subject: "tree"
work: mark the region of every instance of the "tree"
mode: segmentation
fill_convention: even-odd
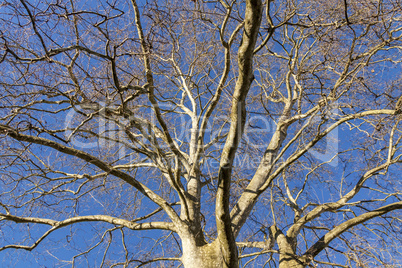
[[[1,256],[34,256],[39,264],[75,265],[85,263],[92,267],[170,267],[182,265],[186,267],[393,267],[401,264],[401,217],[400,176],[402,156],[401,118],[396,104],[401,94],[401,1],[330,1],[202,1],[112,1],[93,2],[52,0],[43,1],[7,0],[1,4],[1,99],[0,109],[1,169],[0,220],[2,237],[0,247]]]

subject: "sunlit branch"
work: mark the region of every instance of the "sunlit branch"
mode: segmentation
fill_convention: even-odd
[[[365,213],[338,225],[326,234],[317,242],[312,246],[304,253],[302,257],[304,262],[308,262],[313,258],[327,246],[330,242],[336,238],[341,234],[345,232],[352,227],[365,222],[375,217],[377,217],[392,211],[402,209],[402,202],[397,202],[379,208],[369,212]]]
[[[22,134],[15,130],[9,127],[0,124],[0,130],[5,132],[11,137],[15,139],[20,141],[29,142],[50,147],[56,150],[79,158],[91,164],[96,166],[102,170],[110,174],[120,178],[140,191],[144,195],[151,199],[154,202],[164,209],[169,216],[173,220],[177,223],[181,223],[180,219],[174,210],[168,205],[166,201],[151,190],[143,184],[139,182],[134,178],[128,174],[122,171],[117,169],[113,169],[113,167],[88,153],[72,148],[65,146],[53,141],[43,138]]]

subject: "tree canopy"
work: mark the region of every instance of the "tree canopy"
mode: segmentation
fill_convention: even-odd
[[[352,267],[395,267],[402,264],[401,244],[402,80],[401,72],[402,26],[402,4],[400,0],[316,1],[207,0],[169,1],[164,0],[98,1],[56,0],[5,0],[0,5],[0,259],[6,265],[116,267]]]

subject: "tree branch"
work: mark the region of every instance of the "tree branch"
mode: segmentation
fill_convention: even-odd
[[[172,207],[161,197],[154,192],[146,186],[138,181],[134,178],[128,174],[118,169],[113,168],[113,167],[88,153],[72,148],[65,146],[53,141],[44,138],[27,135],[19,133],[18,131],[10,127],[4,125],[0,125],[0,131],[6,132],[11,138],[21,141],[26,142],[30,142],[36,144],[43,145],[54,149],[63,153],[77,157],[87,162],[96,166],[102,170],[123,180],[134,187],[151,200],[164,209],[164,210],[175,224],[182,224],[182,223],[179,217]]]
[[[39,239],[35,241],[33,245],[29,246],[21,245],[9,245],[1,247],[0,251],[10,248],[28,250],[32,250],[51,233],[56,230],[76,223],[87,222],[91,222],[96,221],[109,223],[115,225],[122,226],[128,228],[132,230],[146,230],[157,229],[168,230],[176,232],[178,231],[173,223],[163,222],[136,223],[132,221],[127,220],[113,217],[106,215],[100,215],[78,216],[66,219],[62,221],[58,221],[50,219],[39,218],[33,217],[21,217],[13,215],[0,213],[0,221],[5,220],[12,221],[16,223],[32,223],[48,225],[52,227],[52,228],[45,232]]]
[[[262,18],[262,4],[260,0],[247,0],[246,4],[245,19],[243,37],[238,56],[239,72],[232,100],[231,121],[230,129],[221,156],[218,174],[218,188],[216,196],[216,218],[218,238],[224,251],[224,263],[230,267],[237,267],[237,249],[235,245],[235,240],[232,229],[229,207],[231,179],[232,166],[239,142],[243,134],[246,116],[245,99],[247,95],[254,77],[253,72],[253,54]]]
[[[395,210],[402,209],[402,201],[393,203],[363,214],[347,221],[337,226],[330,231],[322,237],[321,236],[320,240],[310,247],[302,256],[303,261],[306,265],[325,248],[327,247],[329,243],[340,235],[345,232],[352,227],[365,222],[373,218],[378,217],[382,215]]]

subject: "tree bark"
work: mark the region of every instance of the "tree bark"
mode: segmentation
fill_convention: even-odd
[[[203,246],[197,246],[195,240],[191,238],[183,238],[182,241],[183,250],[182,261],[184,268],[218,268],[222,267],[223,261],[223,257],[221,253],[221,249],[219,244],[217,240],[210,244],[207,244]]]
[[[279,268],[301,268],[305,267],[299,259],[297,255],[296,254],[295,249],[296,241],[291,241],[280,229],[275,226],[270,227],[274,239],[275,239],[279,249]]]
[[[215,208],[216,212],[217,240],[219,244],[220,252],[223,258],[222,267],[229,268],[234,268],[238,267],[238,255],[234,232],[233,232],[229,206],[232,169],[233,163],[239,143],[242,137],[246,118],[246,112],[245,101],[254,77],[253,70],[253,63],[254,51],[261,23],[262,15],[262,4],[261,0],[246,0],[246,6],[242,42],[239,48],[238,59],[238,75],[233,96],[232,103],[231,113],[230,117],[231,121],[229,132],[221,156],[218,174],[218,187],[216,195],[216,204]]]

